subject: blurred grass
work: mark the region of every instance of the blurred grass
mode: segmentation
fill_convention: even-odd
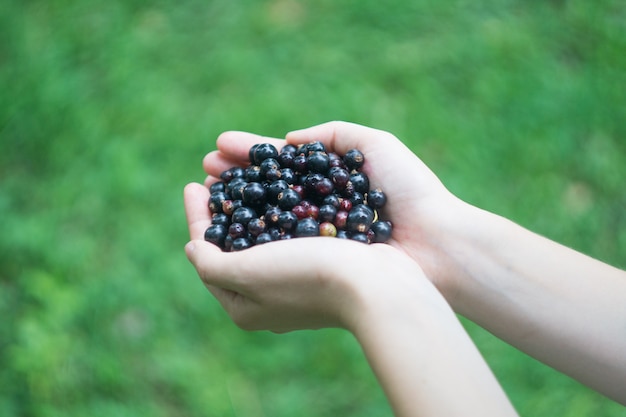
[[[0,401],[0,416],[113,416],[118,415],[191,416],[375,416],[391,413],[354,340],[338,330],[286,334],[246,333],[235,328],[200,283],[181,250],[187,239],[181,197],[183,184],[204,179],[200,161],[221,131],[235,129],[282,137],[287,131],[334,119],[348,120],[388,130],[400,137],[437,172],[450,189],[468,201],[508,217],[540,233],[620,267],[626,267],[626,89],[626,7],[622,1],[454,1],[448,2],[300,1],[78,1],[4,0],[0,13]],[[624,408],[525,356],[468,322],[464,322],[522,415],[626,416]]]

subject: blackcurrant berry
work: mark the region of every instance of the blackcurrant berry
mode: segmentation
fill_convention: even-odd
[[[362,167],[364,163],[364,156],[362,152],[357,149],[350,150],[344,155],[343,160],[345,164],[349,170],[356,170]]]
[[[357,172],[350,175],[350,182],[352,182],[355,191],[363,194],[367,193],[369,189],[369,178],[365,173],[361,172]]]
[[[319,236],[320,231],[319,230],[319,225],[317,221],[312,218],[308,217],[299,221],[296,227],[295,234],[296,237],[308,237]]]
[[[258,145],[255,149],[253,153],[253,163],[257,165],[261,165],[263,161],[271,158],[274,159],[278,156],[278,152],[275,146],[271,144],[267,143],[263,143]]]
[[[291,211],[284,211],[280,213],[278,220],[278,226],[285,232],[292,232],[295,228],[298,223],[298,217]]]
[[[365,233],[370,227],[374,219],[374,211],[369,207],[363,204],[358,205],[354,206],[348,215],[346,226],[349,231]]]
[[[245,237],[241,237],[239,238],[233,239],[231,251],[240,251],[251,247],[253,245],[252,244],[251,240]]]
[[[379,188],[369,191],[367,195],[367,204],[374,209],[379,209],[385,206],[387,199],[385,193]]]
[[[243,199],[244,203],[251,205],[259,205],[265,203],[266,192],[265,188],[260,183],[256,182],[249,182],[244,188],[242,194]]]
[[[249,207],[244,206],[235,210],[232,215],[231,219],[232,223],[240,223],[246,226],[252,219],[256,217],[256,211]]]
[[[307,165],[308,169],[312,172],[319,173],[326,173],[330,166],[330,160],[328,156],[325,152],[317,151],[313,151],[315,152],[310,153],[307,160]]]
[[[224,247],[225,238],[228,234],[228,229],[226,226],[219,224],[213,224],[207,228],[204,234],[204,240],[214,244],[222,248]]]
[[[372,242],[379,243],[386,243],[391,237],[393,227],[391,223],[387,221],[375,221],[370,227],[370,231],[373,232],[373,237]]]
[[[283,191],[279,194],[277,199],[278,201],[278,206],[283,210],[290,210],[294,207],[301,201],[301,197],[297,192],[290,188]]]
[[[209,190],[210,194],[213,194],[219,192],[225,192],[226,190],[226,184],[222,181],[217,181],[209,186]]]

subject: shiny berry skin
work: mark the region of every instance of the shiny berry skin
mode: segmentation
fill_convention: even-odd
[[[347,221],[349,213],[347,211],[339,210],[336,214],[334,222],[335,226],[339,229],[345,229],[347,224]]]
[[[381,189],[377,188],[368,192],[367,197],[367,205],[374,209],[379,209],[385,206],[387,199],[385,193]]]
[[[246,168],[245,173],[245,177],[244,177],[247,182],[260,182],[262,181],[262,177],[260,171],[260,167],[257,165],[251,165]]]
[[[295,174],[292,169],[288,168],[284,168],[280,169],[280,179],[285,181],[286,182],[291,185],[295,184],[296,180],[296,178]]]
[[[350,150],[344,155],[343,160],[345,164],[349,170],[355,170],[359,169],[363,166],[364,162],[364,156],[362,152],[357,149]]]
[[[328,174],[329,179],[332,181],[336,188],[341,189],[345,189],[346,185],[350,179],[350,175],[347,170],[340,167],[333,167],[329,169]]]
[[[330,166],[330,160],[328,156],[325,152],[317,151],[313,151],[315,152],[310,153],[307,160],[307,165],[308,169],[312,172],[325,174],[329,170]]]
[[[312,218],[308,217],[299,221],[296,227],[295,234],[296,237],[310,237],[319,236],[320,232],[319,229],[319,225],[317,221]]]
[[[302,146],[301,152],[304,152],[307,156],[313,153],[314,152],[326,152],[326,150],[325,146],[322,142],[318,141],[313,141]]]
[[[294,231],[298,222],[298,217],[291,211],[284,211],[280,213],[278,220],[278,225],[283,231],[288,232]]]
[[[369,178],[365,173],[361,172],[357,172],[350,175],[350,182],[353,184],[355,192],[360,192],[358,193],[364,194],[368,192],[370,188],[369,185]]]
[[[330,205],[337,209],[340,205],[340,200],[338,196],[334,194],[330,194],[324,198],[322,204],[325,205]]]
[[[386,243],[391,237],[393,228],[391,222],[387,221],[376,221],[370,226],[370,230],[373,234],[372,242],[377,243]]]
[[[222,248],[224,247],[225,240],[228,233],[228,229],[226,226],[219,224],[213,224],[206,229],[204,235],[204,240],[214,244]]]
[[[251,205],[259,205],[265,202],[266,192],[265,187],[257,182],[249,182],[244,188],[242,194],[243,199],[244,203]]]
[[[272,240],[271,236],[269,233],[265,232],[258,235],[255,240],[255,244],[258,245],[271,242]]]
[[[231,219],[232,223],[240,223],[246,226],[252,219],[256,217],[256,211],[249,207],[244,206],[235,210],[232,215]]]
[[[275,206],[271,206],[273,207],[268,208],[265,213],[264,218],[266,225],[272,227],[277,225],[279,216],[282,211],[279,207]]]
[[[247,184],[246,180],[242,178],[236,178],[231,181],[228,185],[227,190],[233,200],[242,200],[243,198],[242,196],[243,190]]]
[[[266,225],[265,221],[261,218],[253,218],[248,224],[248,232],[254,237],[256,237],[262,233],[266,232]]]
[[[246,237],[248,232],[247,232],[246,228],[243,224],[239,223],[233,223],[229,226],[228,230],[228,234],[234,239],[242,237]]]
[[[209,190],[210,194],[214,194],[218,192],[225,192],[226,190],[226,184],[222,181],[217,181],[209,186]]]
[[[298,204],[300,203],[301,199],[300,195],[292,189],[287,189],[278,194],[278,206],[283,210],[290,210]]]
[[[291,211],[295,214],[298,219],[302,219],[307,217],[307,211],[308,211],[306,207],[300,204],[299,204],[294,207],[293,207]]]
[[[293,161],[293,165],[292,169],[293,169],[295,173],[303,174],[306,173],[307,169],[307,158],[305,155],[301,154],[300,155],[296,155]]]
[[[268,202],[272,204],[276,204],[278,200],[278,195],[283,191],[289,189],[289,185],[285,180],[280,179],[273,182],[267,187],[267,198]]]
[[[358,205],[354,206],[348,215],[346,226],[349,231],[365,233],[370,227],[374,219],[374,211],[369,207],[363,204]]]
[[[269,171],[274,170],[280,170],[280,166],[277,160],[273,158],[267,158],[261,162],[259,166],[260,167],[261,177],[265,177]]]
[[[320,206],[319,210],[318,219],[321,222],[333,222],[337,213],[337,209],[334,206],[327,204]]]
[[[209,209],[213,214],[222,212],[222,203],[229,198],[225,192],[217,192],[210,195],[208,205]]]
[[[240,251],[251,247],[253,245],[252,244],[251,240],[245,237],[241,237],[239,238],[233,239],[231,251]]]
[[[324,197],[329,195],[333,192],[334,188],[334,186],[331,180],[327,178],[323,178],[315,184],[314,189],[315,194],[319,197]]]
[[[370,243],[369,240],[369,239],[366,233],[358,232],[357,232],[349,235],[349,239],[363,243],[367,243],[366,244]]]
[[[211,220],[211,224],[219,224],[228,227],[230,224],[230,216],[225,213],[217,213],[213,215]]]
[[[251,161],[256,165],[261,165],[263,161],[271,158],[274,159],[278,157],[278,152],[275,146],[271,144],[267,143],[262,143],[255,147],[253,154],[253,158]]]

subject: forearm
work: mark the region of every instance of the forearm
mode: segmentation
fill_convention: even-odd
[[[517,414],[492,373],[451,309],[433,287],[433,296],[422,297],[423,292],[404,289],[401,294],[386,299],[384,291],[363,305],[367,306],[360,314],[360,323],[353,332],[360,343],[368,360],[387,396],[397,416],[465,416],[470,415],[493,416],[513,416]]]
[[[622,403],[626,403],[626,308],[626,273],[533,233],[501,217],[474,208],[466,210],[447,249],[451,268],[456,268],[457,280],[451,302],[456,310],[522,350]]]

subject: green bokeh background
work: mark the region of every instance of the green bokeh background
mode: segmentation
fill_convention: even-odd
[[[282,137],[287,132],[337,118],[392,131],[412,148],[459,197],[508,217],[533,230],[621,268],[626,267],[626,6],[622,0],[343,1],[247,0],[138,1],[3,0],[0,9],[0,416],[376,416],[392,414],[354,338],[340,330],[303,331],[282,335],[238,330],[203,287],[183,254],[187,236],[181,190],[187,182],[204,180],[200,161],[221,131],[235,129]],[[463,321],[522,416],[625,416],[626,409],[504,344],[470,322]]]

